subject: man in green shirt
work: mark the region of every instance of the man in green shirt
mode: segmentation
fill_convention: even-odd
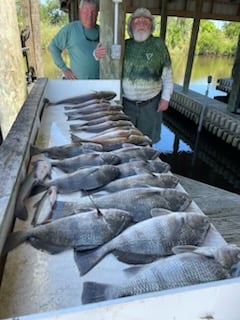
[[[64,26],[56,35],[52,40],[49,46],[49,49],[55,64],[61,69],[66,79],[99,79],[99,59],[103,58],[107,53],[106,48],[99,43],[99,27],[96,23],[99,8],[97,0],[81,0],[79,6],[79,21],[74,21]],[[62,57],[62,52],[66,49],[70,59],[70,67],[68,67]]]
[[[132,15],[129,20],[128,27],[130,38],[126,40],[123,70],[123,78],[122,83],[124,112],[128,115],[135,126],[144,134],[152,139],[152,143],[157,143],[160,139],[161,126],[162,118],[162,111],[167,110],[173,89],[173,81],[170,55],[164,42],[159,38],[151,36],[154,29],[154,21],[150,11],[144,8],[138,8]]]

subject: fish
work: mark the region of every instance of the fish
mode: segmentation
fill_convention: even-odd
[[[34,204],[34,207],[36,207],[36,212],[35,210],[34,216],[32,220],[31,225],[35,226],[41,224],[46,223],[51,217],[52,210],[57,199],[57,190],[56,186],[51,186],[49,189],[44,192],[41,198],[38,202]]]
[[[85,120],[85,122],[81,124],[83,125],[88,125],[90,126],[95,125],[106,122],[107,121],[127,120],[130,121],[130,118],[125,114],[121,112],[117,112],[119,113],[116,113],[109,115],[106,116],[104,115],[100,117],[98,117],[94,119],[89,120]],[[79,125],[81,125],[80,123]]]
[[[83,107],[78,107],[77,109],[76,105],[74,106],[75,108],[71,110],[71,109],[66,112],[65,111],[65,115],[77,115],[86,114],[94,112],[102,111],[107,110],[107,111],[109,110],[122,111],[124,106],[115,104],[116,105],[112,105],[108,102],[109,103],[102,103],[94,104]]]
[[[89,114],[77,114],[67,115],[67,121],[74,120],[80,120],[89,121],[103,117],[108,116],[117,116],[123,112],[116,110],[103,110],[101,111],[93,112]]]
[[[171,166],[166,162],[163,161],[159,158],[158,158],[154,160],[146,160],[147,166],[152,172],[159,173],[166,173],[170,171],[171,170]]]
[[[105,184],[118,177],[119,173],[119,169],[113,165],[103,165],[99,166],[95,166],[84,168],[79,169],[73,172],[68,174],[64,174],[57,178],[52,180],[45,181],[41,184],[46,188],[53,186],[57,186],[58,193],[62,193],[66,194],[79,191],[86,191],[90,190],[95,189]]]
[[[202,244],[207,234],[210,227],[209,218],[202,214],[198,214],[195,212],[183,212],[169,213],[163,210],[164,215],[154,216],[150,219],[144,220],[129,227],[120,234],[98,248],[94,250],[79,252],[76,249],[74,253],[74,258],[79,270],[81,276],[85,274],[89,271],[101,260],[108,254],[112,253],[121,261],[130,264],[144,264],[149,263],[161,257],[167,256],[172,254],[172,248],[178,245],[193,245],[197,246]]]
[[[125,131],[127,130],[118,130],[96,137],[92,137],[88,139],[83,139],[74,134],[71,134],[71,138],[73,142],[93,142],[98,143],[102,145],[104,150],[108,150],[110,149],[106,147],[109,145],[128,143],[131,143],[137,145],[150,145],[152,142],[152,140],[146,136],[140,135],[133,135],[131,134],[131,130]]]
[[[109,129],[115,127],[120,127],[124,126],[124,127],[128,126],[130,128],[134,127],[132,123],[128,120],[120,120],[112,121],[110,120],[103,123],[98,124],[94,125],[90,125],[88,124],[84,125],[78,124],[74,124],[70,125],[70,130],[72,131],[76,131],[93,132],[101,132],[107,129]]]
[[[131,134],[128,138],[127,142],[132,143],[138,145],[144,146],[148,146],[152,145],[152,141],[148,136],[144,135],[139,135]]]
[[[72,105],[71,104],[67,106],[64,106],[64,109],[67,110],[72,110],[77,109],[82,107],[83,108],[88,106],[91,105],[95,104],[108,103],[110,104],[110,101],[105,99],[90,99],[92,100],[88,100],[84,102]]]
[[[129,161],[134,159],[141,160],[153,160],[159,158],[160,154],[160,152],[148,146],[144,147],[135,145],[133,146],[131,146],[123,148],[113,151],[113,153],[117,155],[121,160],[121,163],[129,162]]]
[[[63,159],[72,157],[89,152],[98,151],[103,151],[103,148],[101,144],[99,144],[91,142],[86,142],[76,141],[76,142],[69,144],[58,146],[43,148],[33,145],[30,146],[30,155],[32,156],[43,153],[49,158],[54,159]]]
[[[118,234],[132,223],[131,215],[125,211],[112,208],[111,209],[101,210],[94,209],[66,217],[54,220],[46,224],[41,225],[28,229],[25,231],[17,231],[10,233],[7,238],[3,252],[4,255],[26,241],[30,243],[34,247],[45,251],[52,254],[59,253],[70,248],[77,248],[80,250],[92,249],[108,241]]]
[[[150,172],[148,173],[143,173],[114,180],[96,190],[92,190],[92,192],[96,193],[97,192],[106,192],[111,193],[135,187],[146,187],[150,186],[162,188],[175,188],[180,180],[178,178],[170,174],[158,174]]]
[[[64,215],[73,212],[82,208],[89,208],[94,206],[100,209],[113,207],[127,211],[132,214],[134,222],[138,222],[152,217],[150,212],[154,208],[160,208],[167,209],[171,211],[184,211],[188,208],[192,201],[191,197],[185,192],[170,188],[165,188],[149,187],[145,188],[141,187],[135,187],[127,190],[122,190],[118,192],[105,195],[92,194],[91,196],[85,196],[81,198],[76,202],[67,202],[56,207],[56,210],[61,207],[61,214]]]
[[[50,177],[51,175],[51,166],[50,162],[45,159],[46,160],[39,160],[35,162],[32,164],[33,168],[31,170],[29,174],[27,174],[20,186],[16,200],[14,213],[15,217],[16,217],[22,220],[27,220],[28,218],[28,214],[27,209],[25,205],[25,200],[29,197],[34,186],[38,184],[43,182],[46,177]]]
[[[56,160],[54,159],[50,160],[51,165],[58,168],[66,173],[71,173],[79,169],[86,167],[95,166],[99,166],[105,164],[115,165],[120,163],[121,159],[116,155],[112,153],[100,152],[93,152],[91,153],[83,154],[73,157],[65,159]]]
[[[128,279],[120,284],[108,284],[92,282],[85,282],[83,286],[82,299],[82,303],[84,304],[112,299],[129,296],[138,295],[150,292],[157,292],[168,289],[222,280],[231,278],[231,267],[240,260],[240,248],[234,245],[225,245],[218,247],[210,247],[182,246],[178,252],[179,245],[172,249],[176,254],[139,267],[131,267],[125,270],[125,273],[129,275]]]
[[[115,133],[117,135],[118,135],[122,133],[127,134],[127,137],[129,137],[133,135],[138,136],[143,136],[142,132],[138,129],[133,126],[131,122],[128,122],[126,126],[117,126],[111,127],[98,133],[91,137],[91,139],[95,139],[98,138],[103,139],[107,134],[107,136],[112,134],[114,135],[110,138],[114,138]]]
[[[120,170],[119,178],[129,177],[130,176],[145,173],[149,173],[153,172],[158,173],[166,173],[170,171],[170,166],[168,163],[164,162],[159,159],[154,159],[156,160],[137,160],[126,162],[121,163],[115,166]]]
[[[36,161],[35,160],[32,164],[33,168],[33,171],[35,175],[35,179],[37,183],[42,181],[47,177],[51,177],[51,165],[50,161],[47,160],[49,159],[40,159]]]
[[[68,98],[62,100],[54,101],[56,102],[50,101],[47,98],[43,99],[49,103],[49,105],[68,104],[76,104],[88,101],[88,100],[97,99],[101,99],[112,100],[115,96],[116,98],[116,93],[112,91],[96,91],[96,92],[85,94]]]

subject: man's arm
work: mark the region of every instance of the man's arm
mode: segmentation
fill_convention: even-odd
[[[159,111],[164,111],[168,109],[169,103],[173,90],[173,83],[172,68],[170,67],[165,67],[163,68],[162,77],[162,90],[161,99],[159,103],[158,110]]]

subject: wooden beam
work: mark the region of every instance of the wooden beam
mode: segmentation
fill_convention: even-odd
[[[27,95],[24,60],[22,51],[19,31],[17,18],[16,1],[14,0],[10,0],[0,7],[0,12],[1,16],[0,25],[1,30],[0,37],[1,48],[0,71],[0,95],[1,99],[0,108],[0,125],[4,140],[5,139],[12,126],[21,107]],[[13,145],[8,145],[10,155],[16,146]]]
[[[112,0],[105,0],[100,2],[100,42],[106,47],[108,51],[108,55],[104,58],[100,60],[100,79],[121,79],[122,72],[122,68],[124,49],[125,20],[125,7],[124,2],[118,4],[119,8],[118,27],[117,35],[118,43],[121,47],[121,54],[120,59],[114,59],[111,57],[112,51],[112,46],[114,43],[114,4]]]
[[[200,14],[202,10],[203,0],[197,0],[195,8],[195,17],[193,23],[192,31],[189,49],[188,55],[187,64],[185,72],[183,87],[183,91],[186,92],[188,91],[191,75],[196,46],[199,29],[200,19]]]
[[[161,23],[160,34],[160,38],[164,40],[165,42],[166,37],[167,21],[167,8],[168,2],[167,0],[163,0],[162,2],[161,13]]]
[[[232,71],[232,77],[233,81],[232,88],[229,99],[228,106],[228,110],[231,112],[236,112],[238,108],[239,109],[240,109],[240,71],[239,73],[240,67],[240,33],[238,39],[238,43],[237,50],[235,60]],[[240,110],[238,110],[239,113]]]

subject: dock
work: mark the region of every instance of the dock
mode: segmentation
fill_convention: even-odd
[[[217,100],[208,97],[191,90],[187,90],[189,91],[183,93],[182,86],[175,84],[174,87],[174,91],[170,101],[170,108],[172,108],[179,112],[187,118],[191,120],[198,125],[202,119],[202,127],[215,136],[240,151],[240,114],[233,113],[229,112],[227,108],[227,104]]]
[[[226,104],[218,100],[210,98],[191,90],[185,93],[182,90],[182,86],[175,84],[173,94],[170,101],[170,107],[177,111],[188,119],[199,125],[201,114],[204,110],[202,127],[207,131],[220,140],[232,147],[236,150],[240,150],[240,115],[238,114],[229,112]],[[184,188],[192,197],[195,202],[206,215],[210,217],[211,221],[227,242],[240,245],[240,235],[239,231],[240,225],[240,196],[235,193],[229,192],[189,178],[177,175],[181,184]],[[227,79],[220,79],[218,85],[218,89],[228,93],[231,87],[231,81],[228,77]],[[232,166],[229,172],[229,179],[234,179],[235,183],[240,183],[238,176],[238,169],[233,176]],[[181,133],[192,146],[195,142],[189,135],[188,129]],[[213,159],[214,154],[209,154],[209,150],[203,150],[202,154],[205,158],[209,155],[210,159]],[[219,158],[219,163],[225,162],[224,159]]]
[[[239,212],[240,204],[240,195],[218,188],[209,185],[195,180],[178,175],[176,175],[184,189],[190,194],[192,198],[195,202],[200,208],[210,219],[213,224],[219,232],[228,243],[232,243],[240,246],[240,210]]]

